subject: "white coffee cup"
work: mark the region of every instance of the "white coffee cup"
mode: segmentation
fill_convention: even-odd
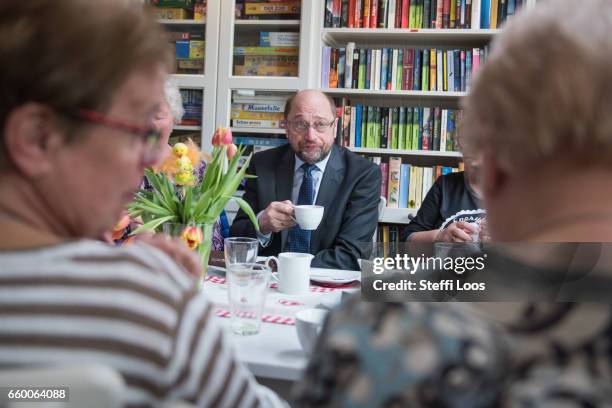
[[[311,354],[322,329],[324,321],[328,312],[325,309],[308,309],[298,312],[295,317],[297,334],[302,348],[306,355],[310,355]]]
[[[294,208],[295,218],[297,223],[301,229],[308,230],[316,230],[318,227],[322,219],[324,211],[324,207],[317,205],[295,205]]]
[[[314,256],[308,253],[288,252],[283,252],[276,257],[270,256],[266,261],[266,265],[273,259],[278,267],[277,282],[278,280],[278,291],[286,294],[295,295],[307,293],[309,288],[310,276],[310,264]]]

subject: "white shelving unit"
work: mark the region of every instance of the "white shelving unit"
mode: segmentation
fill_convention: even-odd
[[[311,39],[311,28],[316,26],[314,22],[317,13],[321,12],[319,0],[302,0],[300,20],[248,20],[236,19],[234,11],[235,0],[223,0],[221,8],[221,21],[219,38],[218,79],[216,121],[216,126],[229,126],[230,120],[232,90],[276,91],[290,93],[309,86],[311,76],[313,76],[310,63],[313,55],[319,54],[318,44]],[[297,77],[283,77],[239,76],[233,75],[233,56],[234,41],[237,33],[249,35],[254,35],[262,30],[281,30],[283,29],[299,30],[300,34],[299,50],[299,65]],[[284,129],[231,128],[235,132],[278,134],[284,133]]]
[[[435,151],[413,150],[405,150],[382,148],[370,148],[352,147],[347,148],[355,153],[366,154],[391,155],[400,156],[411,156],[428,157],[451,158],[459,159],[462,158],[462,154],[460,152],[450,151]]]
[[[210,141],[215,128],[215,119],[217,84],[217,61],[219,49],[219,33],[221,0],[208,0],[207,5],[207,20],[158,20],[162,24],[173,30],[200,28],[204,32],[205,48],[204,74],[174,74],[173,76],[181,89],[190,89],[201,90],[203,93],[202,126],[175,126],[175,130],[186,131],[202,131],[202,149],[209,152],[212,148]]]

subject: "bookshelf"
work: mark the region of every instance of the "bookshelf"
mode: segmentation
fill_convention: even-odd
[[[414,50],[416,63],[416,50],[420,50],[422,56],[422,49],[436,49],[436,53],[442,52],[446,62],[446,54],[452,50],[459,49],[467,54],[469,49],[484,49],[501,30],[497,28],[409,28],[402,23],[403,28],[365,28],[356,26],[363,24],[350,24],[351,15],[359,17],[364,15],[354,11],[346,13],[347,19],[341,28],[329,17],[343,10],[333,10],[336,1],[318,0],[319,5],[322,9],[318,17],[319,30],[320,34],[317,39],[321,52],[316,59],[316,65],[317,78],[310,84],[338,100],[350,101],[350,107],[356,107],[360,112],[359,116],[349,116],[348,121],[358,119],[357,125],[350,128],[351,137],[348,141],[339,134],[340,142],[354,152],[369,157],[374,157],[383,162],[388,161],[392,157],[400,157],[402,164],[406,163],[412,166],[430,166],[439,165],[456,167],[460,163],[462,158],[461,153],[454,151],[439,151],[446,149],[441,147],[437,150],[420,150],[401,146],[401,142],[391,148],[391,140],[383,137],[378,147],[373,147],[369,140],[370,132],[365,124],[360,126],[362,118],[366,115],[364,106],[375,106],[389,108],[382,113],[388,112],[390,129],[392,119],[394,125],[397,118],[390,113],[397,107],[412,107],[436,109],[449,111],[459,109],[461,98],[467,95],[469,79],[463,78],[464,83],[460,85],[460,90],[451,88],[444,83],[443,88],[448,90],[440,90],[440,84],[427,82],[427,87],[424,91],[419,76],[418,85],[407,85],[402,82],[393,82],[389,89],[382,85],[382,75],[380,79],[381,85],[374,85],[374,67],[381,69],[374,64],[374,50],[382,50],[389,53],[389,66],[394,52],[401,49],[404,54],[409,49]],[[364,83],[351,84],[347,87],[339,87],[342,81],[338,80],[338,87],[327,86],[328,78],[333,78],[334,60],[334,51],[340,54],[342,47],[346,50],[349,43],[353,43],[356,49],[368,49],[365,54],[372,59],[371,72],[369,64],[365,76],[371,80]],[[410,215],[415,215],[419,208],[394,208],[386,207],[380,217],[380,223],[399,224],[408,224]],[[402,0],[388,0],[386,4],[397,4],[397,11],[401,10]],[[401,77],[402,62],[400,53],[400,58],[397,70],[398,74],[393,73],[393,78]],[[523,7],[531,7],[536,0],[523,0]],[[481,0],[473,0],[473,9],[480,10]],[[425,198],[426,190],[431,184],[423,184],[421,199]],[[360,134],[367,130],[368,143],[363,144],[363,138]],[[325,47],[331,48],[332,55],[331,61],[326,53]],[[433,133],[433,120],[429,126],[430,138]],[[362,64],[363,58],[360,54],[356,63]],[[348,119],[339,112],[340,121]],[[391,25],[396,27],[400,17]],[[344,64],[348,59],[348,51],[346,51]],[[357,2],[349,4],[363,4],[367,1]],[[331,4],[332,8],[327,11],[326,6]],[[470,27],[475,20],[470,19]],[[463,72],[465,76],[466,69],[464,64]],[[393,131],[389,130],[387,135],[391,135]],[[423,132],[423,123],[421,123],[421,132]],[[383,124],[382,132],[384,135],[385,129]],[[335,65],[338,75],[340,70]],[[379,6],[382,3],[375,0]],[[433,148],[430,143],[428,149]],[[465,64],[462,56],[461,62]],[[410,27],[410,22],[405,23]],[[391,74],[391,68],[387,71]],[[378,64],[382,63],[379,58]],[[411,184],[414,179],[410,178]],[[361,138],[356,137],[357,133]],[[356,130],[361,127],[361,131]]]

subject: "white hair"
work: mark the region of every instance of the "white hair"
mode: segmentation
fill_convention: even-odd
[[[165,93],[166,102],[167,102],[175,123],[179,123],[181,121],[184,114],[184,109],[181,94],[178,85],[174,79],[168,78],[165,83],[164,89]]]

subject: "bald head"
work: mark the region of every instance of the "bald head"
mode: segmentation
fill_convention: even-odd
[[[297,92],[291,97],[286,101],[284,112],[284,118],[287,119],[289,115],[295,100],[303,98],[309,98],[320,99],[323,107],[325,104],[329,105],[332,116],[335,117],[336,115],[336,107],[334,102],[332,98],[326,94],[316,90],[310,89],[306,89]]]

